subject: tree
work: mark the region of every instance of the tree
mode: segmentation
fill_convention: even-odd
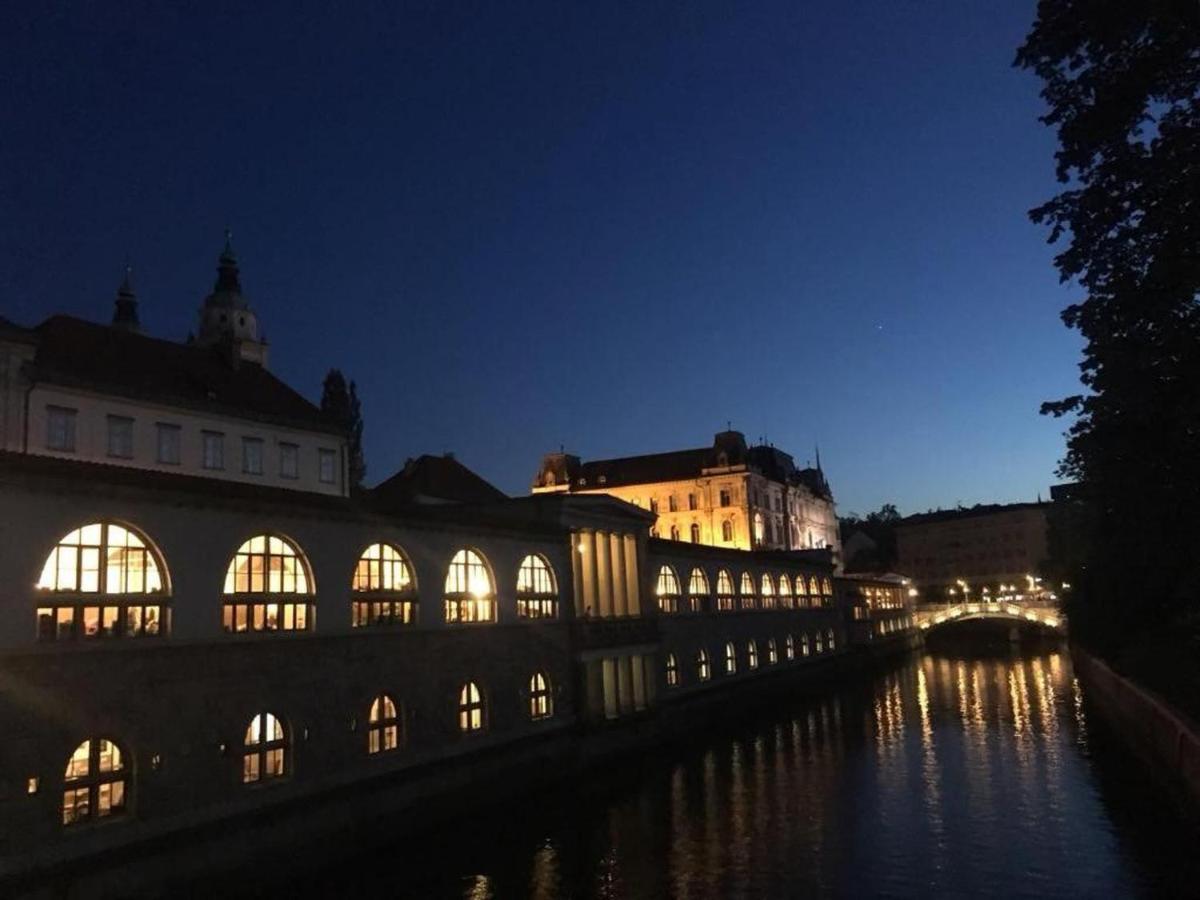
[[[366,473],[366,466],[362,448],[363,422],[360,403],[354,380],[348,384],[339,369],[330,369],[324,380],[320,407],[327,418],[345,431],[348,443],[348,474],[351,491],[360,491]]]
[[[1179,623],[1196,610],[1198,581],[1191,548],[1200,532],[1200,168],[1200,5],[1193,0],[1041,0],[1032,29],[1014,62],[1040,77],[1048,110],[1041,120],[1058,131],[1057,174],[1064,191],[1030,212],[1033,222],[1050,226],[1049,242],[1067,241],[1054,260],[1062,281],[1075,281],[1087,296],[1063,310],[1063,323],[1080,331],[1086,342],[1080,369],[1084,393],[1042,405],[1043,414],[1074,415],[1059,475],[1078,480],[1086,547],[1076,581],[1080,603],[1071,609],[1072,631],[1103,650],[1127,639],[1133,630]]]
[[[878,511],[870,513],[864,518],[854,513],[839,519],[840,533],[843,547],[847,546],[852,536],[858,531],[870,539],[870,546],[858,551],[853,557],[846,560],[847,572],[883,572],[893,570],[896,560],[896,540],[895,529],[901,519],[895,504],[884,504]]]

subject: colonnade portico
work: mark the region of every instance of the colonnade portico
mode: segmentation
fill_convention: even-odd
[[[607,618],[642,615],[638,562],[637,536],[632,533],[586,528],[573,532],[573,568],[577,616]]]

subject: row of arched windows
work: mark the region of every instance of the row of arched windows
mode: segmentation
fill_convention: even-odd
[[[154,636],[169,632],[171,585],[163,558],[146,537],[127,526],[111,522],[96,522],[70,532],[49,553],[38,581],[38,635],[42,640]],[[229,562],[223,585],[222,628],[228,633],[306,631],[315,628],[314,580],[306,557],[293,541],[279,535],[259,534],[242,543]],[[351,580],[351,622],[354,627],[404,625],[416,622],[418,597],[412,566],[401,549],[388,543],[373,543],[358,558]],[[454,553],[446,574],[443,596],[445,621],[456,623],[496,622],[498,617],[495,585],[491,568],[480,552],[465,548]],[[556,618],[558,614],[557,580],[547,559],[532,553],[521,560],[516,577],[517,613],[520,618]]]
[[[671,565],[663,564],[657,572],[655,590],[659,611],[666,613],[675,613],[683,609],[693,612],[703,612],[706,608],[729,612],[735,609],[789,609],[828,605],[833,595],[833,586],[830,578],[798,574],[793,578],[786,574],[774,575],[764,572],[757,584],[750,572],[742,572],[735,595],[733,575],[726,569],[718,570],[715,595],[710,592],[708,576],[702,568],[696,567],[690,571],[686,595],[682,591],[679,576]]]
[[[61,821],[64,827],[124,814],[128,807],[130,771],[118,743],[108,738],[91,738],[79,744],[67,762],[62,788]],[[242,784],[251,785],[279,780],[290,774],[291,734],[282,717],[265,710],[252,716],[245,730],[240,751]],[[405,739],[403,706],[391,695],[384,693],[373,698],[369,707],[366,725],[366,753],[373,756],[389,753],[403,747]],[[464,735],[478,734],[488,730],[488,696],[476,681],[468,681],[459,688],[456,711],[457,728]],[[531,676],[528,686],[528,714],[531,721],[543,721],[554,717],[554,701],[549,676],[539,671]],[[358,724],[352,719],[351,726],[355,730]]]
[[[811,641],[809,633],[800,633],[798,642],[800,658],[836,650],[835,631],[831,628],[813,633]],[[712,663],[708,650],[700,646],[693,657],[693,668],[697,682],[708,682],[712,676]],[[724,675],[735,675],[739,669],[739,653],[734,641],[724,643],[721,656],[721,670]],[[667,653],[665,663],[666,682],[668,687],[675,687],[684,682],[678,658],[674,653]],[[758,670],[760,664],[759,645],[754,638],[746,642],[742,658],[748,671]],[[793,661],[797,659],[797,639],[790,633],[783,637],[782,660]],[[773,666],[780,661],[780,645],[774,637],[766,641],[765,651],[766,663]]]

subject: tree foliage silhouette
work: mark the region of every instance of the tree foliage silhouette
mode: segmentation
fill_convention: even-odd
[[[1074,416],[1059,474],[1078,481],[1086,533],[1076,602],[1071,609],[1073,633],[1112,645],[1136,628],[1178,623],[1196,610],[1197,566],[1190,553],[1200,533],[1200,54],[1200,5],[1193,0],[1142,0],[1136,3],[1099,0],[1041,0],[1032,30],[1017,53],[1015,64],[1038,75],[1048,110],[1041,121],[1057,130],[1056,169],[1063,192],[1030,212],[1034,222],[1050,226],[1049,242],[1064,244],[1054,261],[1063,281],[1076,283],[1086,295],[1061,313],[1066,326],[1078,329],[1086,342],[1080,367],[1084,393],[1044,404],[1043,413]]]
[[[330,369],[324,380],[320,407],[323,413],[346,432],[348,440],[348,471],[349,485],[352,491],[361,490],[366,473],[366,466],[362,448],[363,423],[361,407],[354,380],[348,383],[339,369]]]

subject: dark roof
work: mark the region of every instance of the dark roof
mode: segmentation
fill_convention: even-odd
[[[592,461],[583,463],[572,487],[593,488],[600,486],[614,486],[683,479],[699,476],[703,468],[710,465],[709,459],[713,452],[711,447],[613,459]],[[579,478],[585,479],[581,485]]]
[[[935,511],[921,514],[914,514],[900,520],[897,527],[902,527],[986,516],[1026,510],[1045,511],[1049,506],[1049,502],[1021,502],[1006,504],[978,504],[974,507]]]
[[[403,469],[371,490],[375,501],[383,507],[416,503],[487,503],[510,498],[450,455],[439,456],[423,455],[415,459],[408,460]]]
[[[228,415],[341,435],[343,430],[328,420],[316,406],[258,364],[250,361],[232,362],[228,350],[167,341],[58,314],[37,325],[38,348],[30,375],[36,380],[221,415]]]

